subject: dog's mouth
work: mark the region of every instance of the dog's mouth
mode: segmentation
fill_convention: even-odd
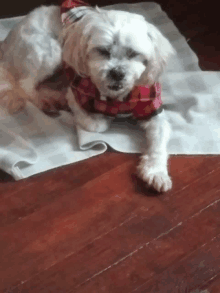
[[[112,84],[114,85],[109,85],[108,88],[113,91],[118,91],[122,89],[123,89],[123,85],[121,84]]]

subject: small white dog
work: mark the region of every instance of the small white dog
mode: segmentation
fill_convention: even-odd
[[[48,7],[43,6],[34,10],[28,15],[12,30],[2,46],[3,56],[0,71],[0,98],[7,102],[8,109],[12,112],[22,108],[27,100],[32,101],[37,107],[42,108],[42,99],[46,99],[51,103],[51,97],[57,101],[62,100],[62,95],[57,92],[51,93],[42,97],[37,90],[38,84],[50,76],[65,62],[65,66],[72,68],[76,76],[85,80],[89,78],[100,94],[100,101],[109,101],[113,103],[123,103],[134,89],[152,86],[159,83],[159,78],[170,56],[174,51],[168,40],[151,24],[146,21],[143,16],[131,13],[119,11],[109,11],[97,8],[81,7],[71,9],[67,14],[63,14],[64,25],[61,20],[59,7],[52,6]],[[160,192],[168,191],[172,185],[167,166],[168,157],[167,148],[170,132],[170,128],[163,110],[159,114],[155,113],[148,118],[139,120],[140,125],[146,132],[146,149],[143,154],[138,168],[139,176],[151,187]],[[87,131],[100,132],[107,130],[112,119],[102,113],[88,113],[77,100],[73,90],[70,86],[67,90],[66,99],[71,107],[75,121]],[[12,93],[14,88],[18,92],[19,100]]]

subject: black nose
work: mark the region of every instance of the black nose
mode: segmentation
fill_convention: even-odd
[[[109,77],[114,80],[116,81],[120,81],[125,77],[125,73],[118,67],[111,69],[109,73]]]

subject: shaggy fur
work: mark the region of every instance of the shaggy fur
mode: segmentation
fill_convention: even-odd
[[[107,11],[97,8],[85,8],[83,17],[75,23],[62,26],[59,8],[54,6],[42,7],[36,9],[27,16],[12,30],[2,46],[3,54],[0,70],[0,97],[2,101],[8,100],[7,106],[10,112],[16,111],[24,106],[26,100],[30,100],[42,110],[42,99],[46,100],[53,108],[53,100],[62,100],[62,95],[56,91],[51,93],[38,95],[37,85],[55,72],[61,65],[63,60],[74,69],[80,75],[90,77],[93,82],[99,90],[102,97],[112,97],[122,101],[135,86],[149,85],[157,82],[170,56],[174,51],[170,43],[153,25],[149,23],[140,15],[119,11]],[[151,187],[160,192],[168,191],[172,185],[167,168],[168,153],[166,148],[170,133],[170,129],[164,111],[149,120],[140,122],[140,126],[146,131],[146,149],[142,155],[138,168],[139,176]],[[71,106],[75,122],[88,131],[101,132],[107,130],[112,120],[99,114],[90,114],[84,111],[75,101],[72,91],[69,87],[65,98]]]

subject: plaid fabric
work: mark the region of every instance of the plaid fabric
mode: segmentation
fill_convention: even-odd
[[[73,8],[79,7],[82,6],[89,6],[89,4],[83,1],[79,0],[73,0],[75,1],[69,0],[67,0],[63,2],[61,6],[61,13],[67,12],[69,10]]]
[[[66,71],[67,77],[71,83],[71,87],[76,100],[84,110],[88,112],[95,113],[100,113],[108,116],[115,117],[122,114],[132,114],[133,118],[138,119],[147,119],[153,115],[157,114],[162,111],[161,90],[161,84],[157,83],[151,86],[140,87],[135,87],[129,95],[125,98],[123,102],[118,101],[116,98],[112,98],[106,97],[105,99],[101,98],[98,90],[89,78],[82,78],[76,74],[72,68],[68,67],[67,66]]]
[[[63,2],[60,9],[61,9],[61,19],[64,24],[68,23],[72,23],[77,21],[81,19],[83,17],[85,10],[87,10],[89,8],[89,4],[86,3],[86,2],[79,0],[73,0],[75,1],[69,0],[67,0]],[[78,9],[75,9],[76,8]]]

